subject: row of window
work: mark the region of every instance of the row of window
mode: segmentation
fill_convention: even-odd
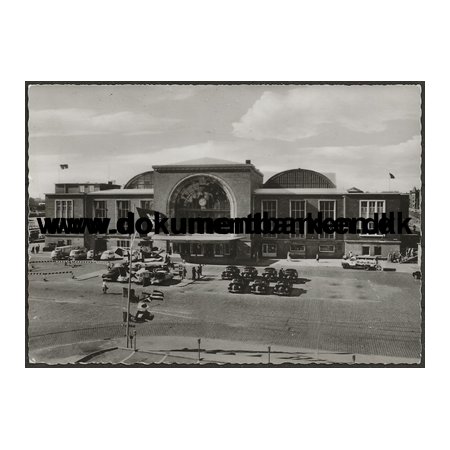
[[[380,214],[385,212],[385,200],[360,200],[359,207],[359,217],[373,219],[376,213]],[[318,200],[318,211],[321,212],[324,218],[331,218],[336,219],[336,200]],[[307,214],[306,207],[306,200],[290,200],[290,217],[294,219],[305,218]],[[262,200],[261,205],[261,210],[262,214],[267,213],[268,217],[274,218],[278,217],[278,200]],[[295,223],[296,232],[289,236],[302,238],[306,237],[304,232],[302,235],[300,232],[300,224]],[[328,239],[335,239],[335,233],[329,234],[323,233],[318,237]],[[373,229],[373,223],[369,223],[367,228]],[[276,235],[264,235],[267,237],[276,237]]]
[[[55,218],[73,218],[73,200],[55,200]],[[108,217],[107,202],[103,200],[93,202],[93,218],[104,218]],[[131,202],[128,200],[116,200],[116,206],[117,218],[127,217],[128,212],[131,211]],[[153,200],[140,200],[140,207],[142,208],[152,210],[153,208]]]
[[[173,252],[180,254],[185,252],[189,250],[191,256],[205,256],[209,253],[211,256],[215,256],[219,257],[224,256],[230,256],[230,244],[226,243],[207,244],[207,245],[196,243],[184,244],[186,243],[173,243],[172,246]]]
[[[271,243],[262,243],[262,257],[277,257],[277,244]],[[293,254],[306,254],[306,246],[302,244],[291,244],[289,252]],[[319,245],[319,253],[335,253],[335,245]]]

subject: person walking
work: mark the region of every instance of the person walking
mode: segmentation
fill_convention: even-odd
[[[195,266],[193,267],[192,268],[192,280],[194,280],[195,281],[197,273],[196,270]]]
[[[278,276],[279,276],[279,280],[282,280],[284,277],[284,272],[283,268],[280,268]]]
[[[36,253],[39,253],[40,249],[39,243],[36,247]]]
[[[183,266],[183,278],[184,280],[187,276],[187,270],[185,266]]]
[[[197,270],[197,271],[198,278],[199,280],[202,275],[202,266],[203,265],[199,264]]]
[[[102,288],[103,294],[106,294],[108,289],[108,286],[106,281],[104,280],[103,279]]]
[[[35,253],[35,247],[33,247],[35,246],[31,247],[31,253]]]
[[[316,260],[318,264],[320,260],[320,258],[318,252],[316,255]]]
[[[180,265],[179,264],[178,273],[181,280],[183,279],[183,267]]]

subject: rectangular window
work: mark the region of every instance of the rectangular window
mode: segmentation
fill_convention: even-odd
[[[277,201],[275,200],[262,200],[261,205],[261,213],[262,215],[267,214],[268,218],[276,218],[277,216]],[[264,237],[275,238],[276,238],[276,234],[272,234],[270,233],[268,234],[263,234]]]
[[[106,218],[107,216],[106,201],[94,201],[94,218]]]
[[[290,252],[295,253],[304,253],[306,252],[306,248],[305,245],[301,244],[291,244],[290,247]]]
[[[179,243],[173,243],[172,245],[172,249],[173,253],[178,254],[182,253],[181,252],[181,244]]]
[[[214,255],[219,257],[224,256],[226,256],[230,254],[230,248],[228,243],[219,243],[214,245]]]
[[[374,256],[381,256],[382,252],[382,247],[380,246],[374,246]]]
[[[294,219],[305,218],[306,214],[306,201],[302,200],[290,200],[290,217]],[[295,233],[291,233],[289,237],[305,238],[305,233],[300,234],[300,224],[296,223],[295,226]]]
[[[370,255],[370,246],[362,246],[362,254],[363,256],[367,256]]]
[[[191,250],[190,254],[193,256],[203,256],[203,248],[202,244],[198,243],[191,243]]]
[[[128,240],[117,240],[117,247],[125,248],[129,248],[130,246],[130,241]]]
[[[324,253],[334,253],[335,251],[335,246],[331,245],[320,245],[319,248],[319,252]]]
[[[130,201],[128,200],[118,200],[117,203],[117,219],[124,218],[126,218],[128,213],[130,210]]]
[[[328,219],[326,218],[336,219],[336,202],[333,200],[319,200],[319,211],[320,213],[321,211],[323,220]],[[324,239],[335,239],[335,233],[323,233],[319,235],[319,238]]]
[[[376,212],[380,217],[385,211],[385,200],[365,200],[360,202],[360,217],[365,218],[369,218],[373,219]],[[374,224],[369,222],[368,227],[369,231],[374,228]]]
[[[262,256],[265,257],[276,257],[277,255],[277,246],[276,244],[264,243],[262,245]]]
[[[151,210],[153,210],[153,204],[154,206],[153,200],[141,200],[140,203],[140,207],[144,209]]]
[[[58,218],[72,218],[73,216],[73,200],[55,200],[55,217]]]

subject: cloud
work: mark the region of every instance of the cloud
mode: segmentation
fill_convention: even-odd
[[[156,117],[146,113],[142,112],[121,111],[108,113],[100,113],[93,109],[71,108],[63,109],[45,109],[34,111],[30,114],[29,129],[31,137],[64,136],[100,135],[115,134],[132,135],[161,133],[172,126],[180,122],[180,120],[176,119]]]
[[[283,92],[265,91],[262,95],[238,121],[232,124],[233,134],[237,137],[258,140],[272,139],[290,142],[312,139],[326,133],[327,142],[333,139],[339,146],[341,137],[348,139],[348,134],[357,135],[360,139],[363,134],[366,143],[370,143],[370,137],[388,132],[391,124],[403,121],[413,121],[415,128],[414,132],[410,132],[409,138],[418,133],[420,125],[420,87],[414,86],[322,86],[302,86]]]

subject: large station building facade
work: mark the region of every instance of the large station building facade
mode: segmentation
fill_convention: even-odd
[[[56,184],[55,193],[46,194],[46,217],[86,217],[111,218],[111,225],[137,207],[158,211],[170,217],[184,218],[197,217],[213,218],[224,217],[235,218],[257,213],[267,213],[269,217],[305,217],[310,212],[314,218],[321,211],[324,217],[373,217],[374,213],[393,212],[402,212],[404,218],[408,217],[409,195],[396,192],[369,193],[353,188],[343,191],[336,189],[334,176],[305,169],[290,169],[277,174],[265,181],[262,173],[248,160],[242,163],[206,158],[173,164],[153,166],[153,170],[138,174],[121,187],[112,183],[86,183]],[[230,262],[255,261],[267,258],[315,258],[317,254],[322,258],[340,258],[346,253],[386,257],[390,253],[402,251],[409,245],[405,235],[321,234],[305,234],[295,233],[275,235],[200,234],[184,235],[149,235],[139,239],[137,245],[161,248],[188,261]],[[76,245],[100,251],[117,247],[130,247],[130,236],[111,235],[46,235],[46,243],[54,242],[59,245]]]

